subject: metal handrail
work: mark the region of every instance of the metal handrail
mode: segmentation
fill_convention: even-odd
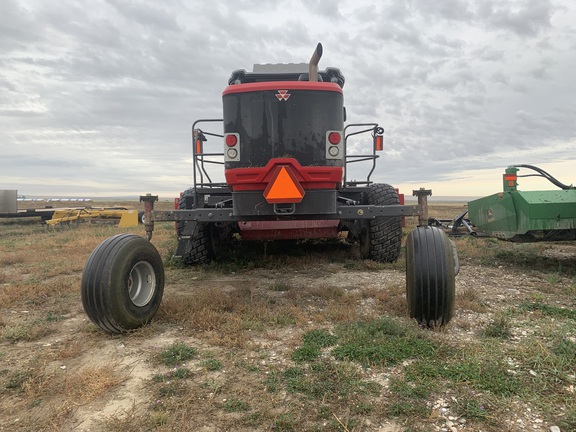
[[[372,167],[367,176],[366,181],[356,181],[352,183],[367,184],[371,184],[370,178],[374,171],[376,166],[376,159],[380,156],[376,154],[374,143],[372,147],[372,155],[347,155],[347,148],[348,138],[364,133],[371,132],[373,137],[375,136],[380,126],[376,123],[356,123],[347,125],[344,129],[344,153],[345,165],[352,163],[367,161],[372,160]],[[352,127],[364,127],[364,129],[346,134],[346,131]],[[343,184],[347,185],[347,170],[345,170],[344,175]]]
[[[196,153],[195,132],[197,129],[204,135],[219,137],[223,138],[223,135],[203,131],[196,127],[199,123],[208,123],[223,122],[223,119],[199,119],[194,122],[192,126],[192,143],[193,165],[194,200],[195,204],[198,202],[197,191],[196,193],[197,186],[205,186],[213,183],[206,169],[205,163],[218,164],[224,164],[223,162],[207,160],[204,158],[207,156],[223,156],[224,153]],[[209,183],[205,183],[204,178],[205,176]]]

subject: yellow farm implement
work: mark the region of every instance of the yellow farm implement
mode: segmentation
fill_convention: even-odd
[[[85,221],[91,223],[117,223],[120,228],[137,226],[139,221],[137,210],[118,209],[78,208],[72,209],[55,209],[51,219],[44,221],[48,225],[68,224],[71,222],[78,222]]]

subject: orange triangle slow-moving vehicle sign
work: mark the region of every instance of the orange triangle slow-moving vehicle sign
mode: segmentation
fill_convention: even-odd
[[[277,166],[273,174],[269,183],[264,192],[264,196],[268,203],[272,204],[283,203],[300,203],[305,193],[305,192],[301,185],[290,168],[286,166]]]

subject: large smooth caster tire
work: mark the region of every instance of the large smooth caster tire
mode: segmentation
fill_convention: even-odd
[[[395,262],[399,257],[401,249],[402,237],[402,217],[377,217],[370,220],[366,220],[362,222],[362,228],[359,238],[361,258],[382,262]],[[365,198],[365,203],[372,205],[399,205],[399,200],[398,195],[393,186],[386,184],[371,184]]]
[[[88,259],[83,270],[81,286],[81,294],[83,307],[90,320],[105,331],[111,333],[123,333],[140,327],[148,323],[155,315],[162,300],[164,285],[164,270],[161,256],[153,245],[144,238],[130,234],[120,234],[107,239],[97,246]]]
[[[408,235],[406,241],[406,292],[408,308],[410,317],[415,319],[422,325],[429,327],[439,327],[448,323],[453,316],[455,300],[455,276],[458,270],[458,263],[454,244],[443,231],[435,227],[422,226],[417,228]]]

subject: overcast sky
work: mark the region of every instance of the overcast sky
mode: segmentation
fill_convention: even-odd
[[[0,189],[17,189],[20,195],[52,195],[86,197],[155,194],[169,198],[192,185],[190,128],[196,118],[221,118],[221,94],[233,69],[251,70],[254,63],[307,63],[318,41],[325,47],[320,69],[338,66],[346,77],[344,96],[349,122],[377,122],[385,128],[385,147],[372,180],[398,185],[407,194],[419,187],[432,188],[434,195],[479,196],[500,191],[502,173],[507,165],[525,163],[539,165],[565,183],[576,183],[576,3],[572,0],[379,0],[230,1],[170,0],[0,0]],[[548,184],[526,179],[520,185],[525,190],[548,188]],[[349,170],[349,178],[356,178],[357,168]]]

